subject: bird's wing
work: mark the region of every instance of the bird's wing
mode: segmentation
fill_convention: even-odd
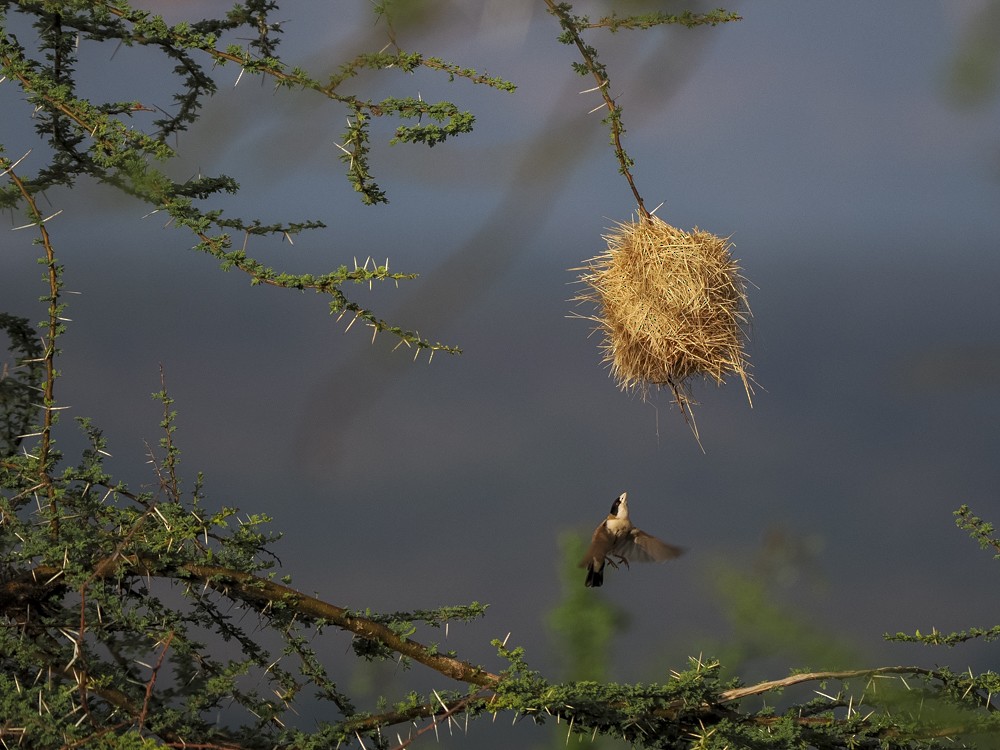
[[[682,553],[683,549],[666,543],[655,537],[638,529],[634,529],[629,536],[629,541],[621,550],[620,554],[630,561],[647,562],[656,562],[668,560],[677,557]]]
[[[591,543],[586,555],[580,564],[580,567],[587,567],[592,561],[600,563],[611,553],[616,541],[616,537],[608,530],[606,523],[602,522],[594,532]]]

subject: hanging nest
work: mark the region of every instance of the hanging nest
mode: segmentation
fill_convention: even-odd
[[[645,398],[651,386],[668,388],[694,430],[691,408],[690,381],[699,376],[721,385],[728,374],[739,377],[752,404],[752,383],[744,347],[750,314],[743,276],[730,254],[730,241],[695,228],[689,233],[671,226],[654,215],[619,225],[605,237],[609,249],[576,270],[587,287],[574,301],[592,303],[599,309],[596,315],[588,317],[604,335],[604,357],[621,390],[639,390]]]

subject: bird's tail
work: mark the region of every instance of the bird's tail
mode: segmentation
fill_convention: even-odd
[[[585,583],[585,587],[600,587],[603,583],[603,565],[596,569],[594,562],[590,562],[587,567],[587,575]]]

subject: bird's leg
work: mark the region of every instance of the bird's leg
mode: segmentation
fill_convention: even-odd
[[[611,558],[612,557],[605,557],[604,562],[612,567],[617,570],[620,566],[614,562]]]
[[[615,555],[618,559],[619,562],[624,564],[627,569],[631,569],[628,561],[624,556],[619,555]],[[619,566],[612,564],[617,569]]]

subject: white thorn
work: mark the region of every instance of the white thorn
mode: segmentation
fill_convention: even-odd
[[[25,154],[12,164],[0,174],[0,176],[4,176],[10,172],[14,169],[32,152],[30,148]]]

